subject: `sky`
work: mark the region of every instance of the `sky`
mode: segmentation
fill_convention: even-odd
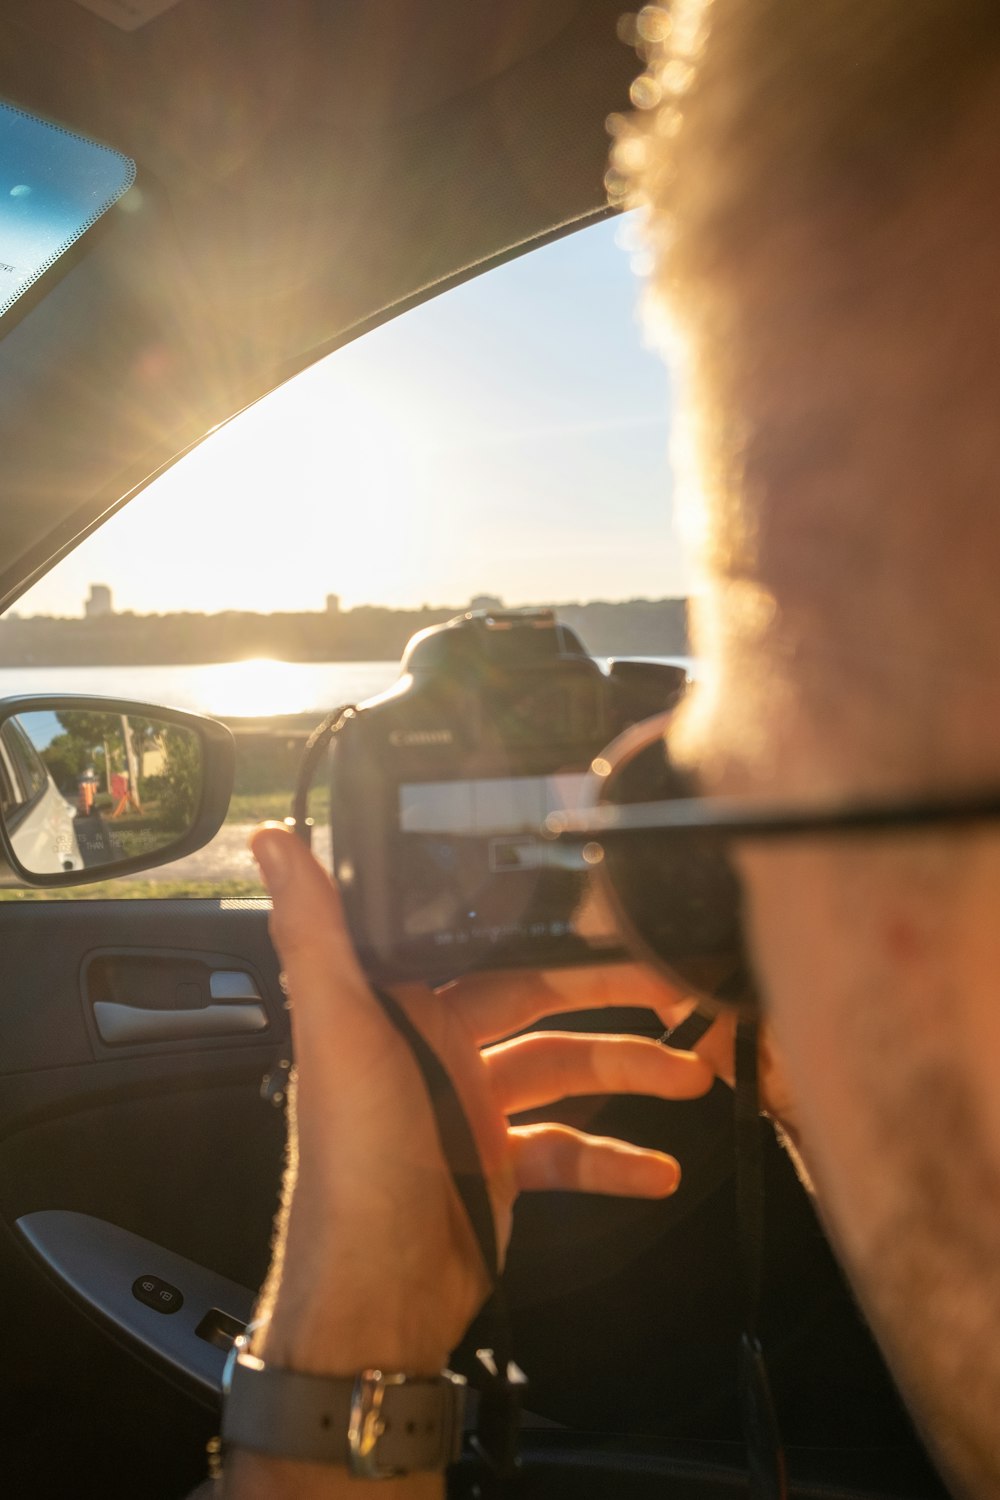
[[[641,288],[622,243],[630,228],[620,220],[590,226],[444,293],[329,356],[214,433],[149,487],[18,601],[17,613],[79,615],[91,582],[111,586],[115,609],[141,612],[323,609],[327,593],[338,594],[345,609],[365,602],[401,607],[461,604],[478,593],[498,595],[508,604],[665,596],[685,593],[689,576],[674,529],[667,455],[671,398],[666,368],[641,340],[637,308]]]

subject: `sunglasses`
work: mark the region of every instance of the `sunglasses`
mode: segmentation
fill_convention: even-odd
[[[672,714],[666,712],[628,728],[591,763],[588,804],[578,810],[550,812],[543,829],[547,838],[583,845],[583,856],[628,950],[664,974],[673,985],[717,1006],[735,1006],[752,1015],[758,1003],[745,937],[740,880],[732,858],[734,842],[910,832],[945,826],[960,826],[1000,818],[1000,791],[992,790],[951,797],[803,806],[709,798],[699,795],[694,777],[671,764],[665,736]]]

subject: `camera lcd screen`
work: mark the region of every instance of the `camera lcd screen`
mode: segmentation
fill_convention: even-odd
[[[408,783],[399,786],[399,831],[394,860],[394,884],[398,895],[400,924],[407,938],[443,948],[536,940],[541,945],[574,933],[592,942],[607,943],[613,938],[612,923],[590,898],[589,869],[578,849],[544,839],[539,832],[549,812],[581,808],[587,777],[581,772],[567,772],[543,776]]]
[[[556,811],[578,810],[582,805],[587,776],[580,773],[564,773],[541,777],[496,778],[404,784],[399,789],[400,830],[406,833],[452,833],[482,836],[501,836],[518,833],[538,835],[548,813]]]

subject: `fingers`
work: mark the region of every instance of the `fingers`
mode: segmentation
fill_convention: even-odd
[[[302,843],[282,824],[264,824],[250,841],[273,901],[271,932],[292,999],[300,1071],[322,1064],[329,1082],[386,1043],[386,1021],[355,956],[335,885]],[[480,1046],[507,1038],[547,1015],[576,1010],[634,1007],[652,1007],[666,1020],[679,1020],[692,1004],[653,971],[640,966],[610,965],[547,972],[509,971],[468,976],[433,996],[420,986],[401,986],[396,993],[441,1055],[450,1055],[456,1037]],[[713,1066],[723,1076],[727,1042],[721,1022],[698,1046],[699,1058],[640,1038],[536,1034],[490,1049],[487,1059],[493,1093],[503,1116],[578,1095],[639,1093],[668,1098],[696,1097],[710,1087]],[[344,1026],[350,1026],[351,1047],[343,1047]]]
[[[674,1157],[613,1139],[591,1136],[565,1126],[543,1125],[513,1128],[509,1133],[517,1186],[522,1190],[576,1191],[644,1198],[668,1197],[680,1183],[680,1168]]]
[[[293,1003],[293,1019],[297,1032],[304,1028],[327,1047],[337,1035],[340,1024],[358,1024],[366,1012],[374,1016],[378,1008],[360,968],[347,931],[337,891],[324,869],[293,833],[280,824],[269,823],[254,831],[250,841],[251,851],[257,861],[274,904],[269,927]]]
[[[285,826],[272,822],[255,829],[250,839],[251,852],[259,865],[273,903],[272,934],[284,957],[294,964],[305,950],[310,956],[320,942],[328,947],[332,956],[350,960],[352,967],[356,967],[343,924],[337,893],[326,873],[298,838]]]
[[[506,1116],[575,1096],[635,1093],[670,1099],[692,1098],[702,1095],[711,1087],[714,1077],[711,1067],[694,1054],[671,1050],[654,1041],[634,1037],[538,1032],[492,1047],[484,1055],[497,1105]]]
[[[439,992],[448,1003],[463,1011],[466,1025],[475,1033],[481,1045],[503,1039],[549,1015],[585,1010],[613,1008],[647,1008],[655,1010],[668,1026],[674,1024],[690,1012],[693,1002],[652,970],[642,966],[617,964],[547,971],[507,971],[469,975]]]

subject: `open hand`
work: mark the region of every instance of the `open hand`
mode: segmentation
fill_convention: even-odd
[[[279,825],[265,825],[251,841],[275,905],[270,927],[290,996],[297,1074],[284,1219],[266,1297],[270,1316],[256,1343],[264,1358],[290,1368],[347,1374],[372,1365],[415,1372],[440,1370],[489,1291],[480,1254],[446,1168],[424,1084],[408,1047],[388,1020],[358,966],[332,880],[294,836]],[[509,1037],[556,1011],[655,1004],[670,1013],[680,999],[644,970],[614,967],[549,975],[495,974],[474,976],[436,992],[416,984],[396,987],[393,994],[448,1070],[475,1135],[492,1202],[501,1260],[509,1237],[513,1201],[518,1191],[547,1187],[657,1198],[675,1191],[679,1166],[669,1155],[553,1125],[510,1126],[509,1116],[573,1095],[634,1092],[675,1099],[702,1095],[713,1083],[713,1069],[699,1058],[639,1037],[546,1032]]]

